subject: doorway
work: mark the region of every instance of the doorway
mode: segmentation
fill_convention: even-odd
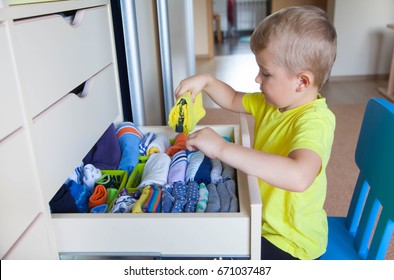
[[[215,16],[220,18],[220,22],[217,20],[214,21],[214,55],[219,56],[243,54],[250,53],[249,42],[249,38],[257,24],[270,13],[270,4],[271,0],[213,0],[212,2],[214,18]],[[220,33],[219,35],[217,23],[220,23]]]

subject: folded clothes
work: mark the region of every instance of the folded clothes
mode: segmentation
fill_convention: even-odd
[[[97,168],[91,164],[88,164],[84,166],[83,173],[83,178],[82,180],[84,185],[88,188],[91,193],[93,193],[95,185],[95,181],[101,177],[102,175],[101,171]]]
[[[50,201],[49,203],[50,207],[51,213],[74,213],[78,212],[77,207],[75,203],[74,197],[73,197],[69,188],[65,183],[61,187]]]
[[[107,200],[106,202],[109,206],[115,198],[118,190],[114,188],[108,188],[107,191]]]
[[[144,167],[141,178],[141,181],[137,188],[143,188],[148,185],[155,184],[162,186],[166,184],[169,170],[169,167],[171,162],[171,158],[165,153],[155,153],[150,155]]]
[[[136,125],[131,122],[124,122],[117,127],[116,133],[119,143],[121,151],[121,159],[119,163],[118,169],[127,171],[129,176],[138,162],[139,154],[139,145],[144,136],[142,132],[138,128]]]
[[[92,208],[90,212],[93,213],[106,213],[107,209],[108,209],[108,205],[106,204],[100,204],[102,205],[98,205]]]
[[[187,150],[186,152],[188,161],[188,165],[186,171],[186,182],[193,181],[195,180],[195,176],[200,166],[203,161],[205,156],[203,152],[198,150],[199,151],[192,151]]]
[[[230,197],[230,204],[228,212],[238,212],[239,210],[238,199],[236,193],[236,184],[234,180],[227,180],[226,182],[225,180],[225,185]]]
[[[211,159],[204,155],[203,161],[201,163],[194,177],[194,180],[192,181],[196,181],[198,184],[203,183],[207,185],[207,184],[211,183],[211,174],[212,166]]]
[[[175,202],[174,200],[174,204],[171,210],[172,213],[180,213],[184,211],[184,207],[187,201],[186,198],[187,185],[183,182],[176,182],[173,187],[172,195],[173,195]]]
[[[170,141],[168,137],[165,134],[161,133],[157,133],[155,138],[148,146],[146,151],[146,155],[149,156],[155,153],[165,153],[170,146]]]
[[[91,164],[97,168],[101,170],[110,170],[117,169],[121,158],[121,151],[117,137],[114,124],[112,123],[88,153],[83,160],[84,165]]]
[[[84,165],[82,161],[79,166],[78,165],[70,175],[66,181],[65,183],[68,184],[70,180],[72,180],[79,184],[83,184],[83,173]]]
[[[147,149],[150,143],[156,138],[156,134],[151,132],[149,132],[145,134],[142,140],[139,145],[139,153],[141,156],[145,156],[146,154]]]
[[[98,178],[95,182],[96,185],[102,185],[106,187],[104,188],[113,188],[117,189],[120,187],[121,175],[111,175],[107,173],[103,174],[102,175],[99,179]]]
[[[134,204],[132,208],[132,213],[144,213],[143,209],[143,205],[148,198],[150,194],[150,192],[151,186],[148,186],[144,187],[141,194],[139,198]]]
[[[88,205],[90,209],[102,204],[106,204],[107,198],[107,190],[105,186],[101,185],[97,185],[94,189],[94,190],[93,194],[89,197],[89,200]]]
[[[211,159],[211,163],[212,167],[210,175],[212,183],[217,184],[222,181],[223,181],[222,172],[222,164],[220,160],[218,159]]]
[[[134,192],[126,188],[123,188],[119,193],[115,199],[111,209],[110,212],[113,213],[130,213],[135,205],[139,199],[141,194],[141,190],[134,191]]]
[[[233,180],[235,179],[234,177],[235,173],[235,169],[229,165],[225,163],[223,163],[223,168],[222,175],[223,181],[229,180]]]
[[[188,136],[183,133],[179,133],[176,137],[174,142],[173,145],[168,148],[166,152],[169,156],[174,156],[177,152],[186,150],[186,142],[188,138]]]
[[[150,185],[149,195],[147,199],[144,203],[142,207],[143,212],[150,213],[154,213],[161,212],[162,196],[162,187],[156,184],[151,184],[153,185]]]
[[[216,185],[212,183],[210,183],[207,187],[209,193],[207,205],[206,212],[219,212],[221,208],[220,199],[217,189]]]
[[[170,212],[175,200],[173,196],[172,195],[172,185],[168,184],[167,184],[162,187],[162,212],[164,213],[168,213]]]
[[[200,183],[202,184],[199,184],[199,196],[196,209],[196,212],[205,212],[207,207],[208,200],[209,194],[208,190],[205,184],[204,183]]]
[[[182,150],[178,152],[171,158],[171,163],[170,163],[167,182],[170,184],[181,181],[181,182],[185,182],[186,170],[188,163],[186,153],[186,151]]]
[[[81,185],[71,180],[68,187],[74,199],[77,210],[77,212],[82,213],[87,213],[88,211],[88,201],[91,194],[89,190],[85,185]]]
[[[126,194],[126,195],[119,196],[116,198],[112,207],[111,213],[130,213],[133,206],[135,202],[131,195]]]
[[[217,187],[217,191],[220,199],[220,206],[221,204],[220,212],[229,212],[230,206],[230,196],[224,183],[222,182],[215,187]]]
[[[184,207],[184,212],[187,212],[192,213],[196,212],[196,208],[199,196],[199,186],[196,181],[193,181],[189,182],[187,187],[186,194],[185,199],[186,197],[186,203]]]

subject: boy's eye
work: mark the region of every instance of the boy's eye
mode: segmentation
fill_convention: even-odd
[[[269,77],[271,75],[268,73],[263,72],[262,75],[265,77]]]

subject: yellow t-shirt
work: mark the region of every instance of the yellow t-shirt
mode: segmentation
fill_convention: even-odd
[[[314,259],[320,257],[326,250],[328,236],[327,217],[323,207],[326,196],[327,179],[325,170],[330,156],[335,127],[335,115],[328,109],[324,98],[319,98],[300,107],[283,112],[265,102],[265,96],[261,93],[252,93],[243,95],[243,105],[246,111],[255,117],[254,140],[254,149],[278,155],[287,156],[291,151],[302,148],[313,150],[320,155],[322,162],[322,169],[311,186],[304,192],[292,192],[280,189],[270,185],[259,179],[260,192],[263,205],[262,216],[262,236],[284,251],[299,259]]]

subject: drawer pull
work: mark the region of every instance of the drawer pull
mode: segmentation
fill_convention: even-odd
[[[84,16],[85,10],[71,10],[73,11],[68,11],[60,13],[59,15],[61,15],[65,21],[73,27],[77,27],[82,23]]]
[[[81,98],[85,98],[89,93],[91,90],[93,82],[94,77],[92,77],[78,86],[70,92],[70,93],[74,94],[79,97]]]

